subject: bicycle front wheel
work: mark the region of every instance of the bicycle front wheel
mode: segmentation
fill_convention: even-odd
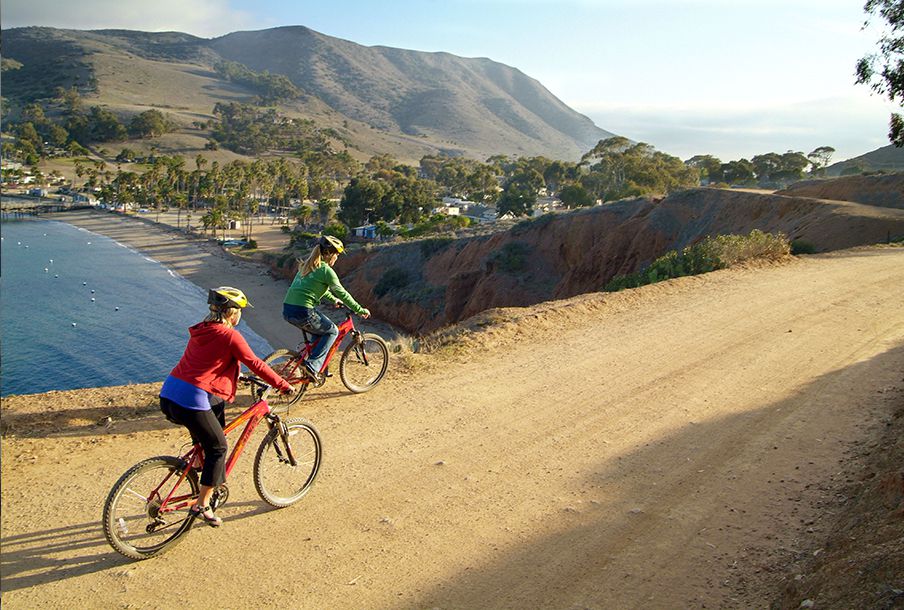
[[[253,479],[258,493],[265,502],[277,508],[286,507],[298,501],[309,491],[318,473],[322,459],[322,449],[321,440],[317,431],[311,423],[301,418],[292,418],[274,426],[263,440],[257,451],[253,471]],[[296,465],[292,465],[293,457]]]
[[[385,375],[389,362],[389,352],[388,347],[384,340],[377,335],[367,333],[362,336],[360,342],[354,341],[347,346],[342,354],[339,367],[340,377],[344,385],[353,393],[363,393],[375,387]]]
[[[142,560],[161,554],[175,545],[190,530],[193,520],[189,515],[189,509],[194,503],[199,491],[198,474],[191,469],[182,479],[185,464],[180,458],[169,456],[160,456],[147,459],[135,465],[123,474],[111,490],[104,505],[103,516],[103,528],[107,541],[116,551],[129,558]]]
[[[296,393],[291,396],[285,396],[275,390],[270,392],[267,397],[268,404],[274,412],[283,412],[298,401],[304,394],[308,386],[307,377],[303,370],[302,360],[297,352],[286,349],[279,349],[268,355],[264,360],[275,372],[297,389]]]

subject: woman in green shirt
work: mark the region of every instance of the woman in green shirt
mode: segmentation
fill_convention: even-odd
[[[319,338],[305,362],[305,368],[308,375],[317,382],[321,379],[321,370],[327,353],[338,335],[338,328],[329,318],[315,309],[325,296],[337,304],[341,302],[354,312],[364,318],[369,318],[370,311],[358,304],[354,299],[342,286],[332,267],[344,249],[342,242],[333,236],[323,236],[300,268],[288,290],[284,300],[283,317],[289,323]]]

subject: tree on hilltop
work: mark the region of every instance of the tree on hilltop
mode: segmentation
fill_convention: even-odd
[[[834,148],[830,146],[822,146],[815,149],[807,155],[807,157],[813,166],[813,172],[817,173],[826,168],[835,152]]]

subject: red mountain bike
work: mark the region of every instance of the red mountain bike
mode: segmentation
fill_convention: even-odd
[[[385,375],[389,362],[389,350],[385,341],[377,335],[370,333],[364,333],[355,328],[351,310],[340,305],[347,318],[337,325],[339,334],[327,354],[320,372],[322,376],[320,382],[315,382],[306,375],[304,369],[304,360],[308,357],[318,337],[305,332],[303,340],[295,350],[278,349],[263,359],[273,370],[298,390],[293,396],[272,396],[270,402],[274,410],[284,410],[299,400],[310,386],[321,387],[328,376],[326,372],[333,357],[339,349],[341,343],[348,336],[352,337],[343,350],[339,363],[339,375],[344,385],[353,393],[363,393],[375,387]]]
[[[199,492],[199,473],[203,463],[203,451],[198,443],[181,456],[157,456],[141,461],[123,474],[110,491],[103,508],[103,528],[107,541],[116,551],[131,559],[146,559],[169,550],[189,532],[196,517],[188,513]],[[258,447],[253,468],[253,480],[259,496],[271,506],[282,508],[296,503],[309,491],[318,473],[322,458],[322,447],[319,434],[311,423],[301,418],[283,420],[272,412],[267,400],[271,388],[255,377],[242,377],[251,384],[256,401],[223,429],[226,435],[247,422],[226,463],[227,478],[258,424],[265,419],[270,429]],[[215,509],[223,505],[228,497],[228,489],[224,483],[214,490],[210,505]]]

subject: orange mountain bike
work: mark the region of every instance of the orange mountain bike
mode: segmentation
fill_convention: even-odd
[[[346,337],[352,338],[344,348],[339,363],[339,375],[344,385],[353,393],[363,393],[375,387],[385,375],[389,362],[389,350],[385,341],[377,335],[370,333],[364,333],[355,328],[351,310],[343,306],[339,306],[345,313],[346,319],[337,325],[339,334],[327,354],[320,372],[323,378],[317,383],[307,376],[304,370],[304,361],[310,353],[319,337],[303,331],[303,340],[295,350],[279,349],[268,355],[264,360],[273,370],[289,383],[297,388],[297,392],[290,396],[272,396],[270,402],[273,409],[278,411],[286,409],[300,399],[311,385],[318,387],[322,386],[328,376],[327,371],[331,360]]]
[[[115,550],[128,558],[142,560],[161,554],[173,547],[189,532],[197,516],[188,514],[199,492],[199,473],[203,465],[203,452],[199,443],[181,456],[159,456],[146,459],[127,470],[113,486],[104,505],[102,523],[106,539]],[[253,468],[253,479],[257,492],[266,503],[278,508],[286,507],[297,502],[309,491],[319,471],[322,459],[322,446],[318,432],[310,422],[300,418],[283,420],[271,410],[267,400],[271,388],[256,377],[243,377],[251,386],[256,402],[224,428],[225,435],[246,424],[226,463],[227,478],[258,424],[265,419],[270,429],[258,447]],[[223,505],[228,497],[228,489],[224,483],[214,490],[210,505],[215,509]]]

